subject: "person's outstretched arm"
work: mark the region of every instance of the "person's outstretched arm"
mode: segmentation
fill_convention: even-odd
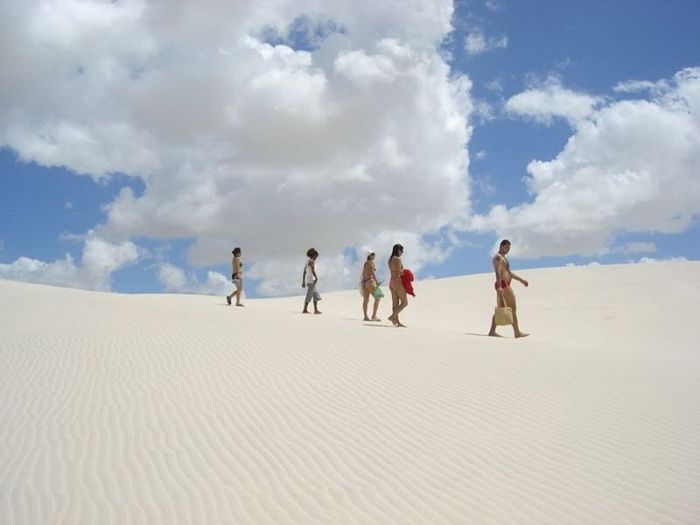
[[[530,286],[529,285],[528,281],[522,278],[511,272],[511,277],[516,280],[518,281],[526,287]]]

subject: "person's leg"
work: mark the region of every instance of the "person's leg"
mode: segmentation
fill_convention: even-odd
[[[495,314],[493,314],[491,322],[491,326],[488,335],[494,337],[501,337],[497,334],[496,330],[496,327]]]
[[[408,304],[407,294],[405,290],[403,289],[398,291],[397,296],[398,294],[399,304],[397,305],[396,312],[394,318],[398,327],[406,327],[399,321],[399,314],[405,309]]]
[[[311,291],[311,296],[313,300],[314,312],[314,314],[321,314],[321,312],[318,308],[318,303],[321,299],[320,295],[317,291],[316,289],[317,283],[313,283]]]
[[[398,294],[392,286],[390,286],[390,289],[392,301],[392,314],[387,318],[394,324],[396,324],[396,313],[399,303],[399,298]]]
[[[504,289],[504,295],[506,299],[507,304],[511,307],[513,318],[513,328],[515,338],[525,337],[529,335],[529,334],[522,332],[519,327],[517,315],[517,304],[515,295],[512,287],[508,287]]]
[[[370,294],[368,289],[366,287],[364,288],[363,289],[363,307],[364,321],[368,321],[371,319],[369,319],[367,311],[369,299]]]
[[[378,306],[379,308],[380,299],[375,299],[373,309],[373,314],[371,320],[374,321],[380,321],[380,320],[377,316]]]
[[[307,284],[307,290],[304,303],[304,307],[302,313],[308,314],[309,313],[308,309],[308,305],[309,305],[313,296],[314,286],[314,284],[308,283]]]
[[[493,314],[491,322],[491,326],[488,335],[491,336],[500,337],[496,332],[496,327],[497,327],[495,319],[495,314]],[[506,305],[505,304],[501,295],[497,292],[496,291],[497,299],[497,306],[499,307],[503,307]]]
[[[235,293],[236,297],[236,306],[243,306],[241,303],[241,299],[243,288],[243,281],[239,280],[237,284],[237,288]]]
[[[226,299],[229,306],[232,304],[232,299],[236,292],[237,288],[235,288],[231,293],[231,294],[226,296]],[[235,287],[236,283],[235,279],[232,281]]]

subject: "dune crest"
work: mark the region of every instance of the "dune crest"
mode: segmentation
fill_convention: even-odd
[[[693,324],[700,317],[700,262],[518,270],[531,282],[528,290],[516,285],[522,327],[533,336],[516,342],[509,329],[500,327],[501,339],[486,337],[494,301],[490,274],[416,282],[417,296],[402,315],[409,329],[395,329],[388,323],[363,323],[358,291],[324,293],[324,316],[302,316],[302,298],[246,300],[247,308],[228,308],[223,297],[105,294],[0,280],[0,523],[151,523],[535,523],[700,523],[700,489],[700,354]],[[384,320],[391,307],[385,298],[379,314]]]

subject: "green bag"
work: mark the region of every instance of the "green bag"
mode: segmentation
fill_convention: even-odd
[[[384,294],[379,286],[378,285],[372,293],[373,297],[376,299],[380,299],[384,297]]]

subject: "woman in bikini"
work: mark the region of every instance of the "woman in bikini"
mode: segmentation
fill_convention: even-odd
[[[374,292],[378,286],[379,282],[376,276],[376,266],[374,261],[376,256],[374,252],[370,252],[363,266],[362,277],[362,285],[363,305],[364,321],[381,321],[381,319],[377,318],[377,312],[380,300],[381,299],[375,296],[372,318],[369,318],[367,311],[370,295],[374,296]]]
[[[226,296],[226,298],[228,305],[232,305],[232,299],[235,295],[236,299],[235,306],[241,307],[244,306],[241,302],[241,297],[243,289],[243,263],[241,259],[242,252],[240,247],[236,247],[232,252],[233,256],[232,263],[232,280],[236,288],[230,295]]]
[[[401,257],[404,251],[403,246],[399,244],[395,244],[392,249],[392,253],[388,263],[390,274],[390,281],[389,286],[392,297],[392,315],[387,318],[397,327],[404,327],[399,318],[399,314],[408,305],[407,294],[402,281],[403,266],[401,261]]]

